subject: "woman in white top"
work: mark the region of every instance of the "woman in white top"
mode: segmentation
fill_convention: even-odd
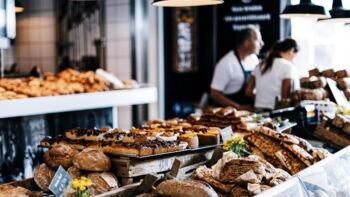
[[[254,97],[254,89],[256,90],[255,95],[255,108],[259,111],[273,110],[275,106],[275,100],[278,95],[283,99],[290,98],[291,90],[294,77],[294,69],[292,61],[295,57],[298,50],[298,46],[295,40],[288,38],[284,40],[276,43],[265,60],[260,63],[260,65],[255,68],[249,81],[246,90],[246,94],[251,97]]]

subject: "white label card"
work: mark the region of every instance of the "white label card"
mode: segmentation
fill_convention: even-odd
[[[232,138],[233,132],[232,127],[230,126],[223,129],[221,129],[220,133],[223,140],[224,143],[227,139],[228,139]]]

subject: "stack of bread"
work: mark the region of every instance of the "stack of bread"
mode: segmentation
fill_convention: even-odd
[[[329,115],[326,114],[322,116],[321,123],[322,124],[318,125],[314,132],[314,135],[319,138],[328,142],[337,147],[342,148],[347,146],[350,145],[350,117],[349,115],[345,115],[337,114],[333,117]]]
[[[350,76],[349,71],[346,70],[336,71],[335,79],[339,88],[343,91],[348,101],[350,101]]]
[[[109,82],[103,79],[96,75],[93,71],[81,72],[72,69],[68,69],[63,71],[56,75],[50,73],[46,73],[42,79],[33,77],[16,79],[6,78],[0,79],[0,86],[7,91],[10,91],[19,95],[24,95],[28,97],[52,96],[88,92],[96,92],[109,90]],[[12,99],[10,97],[6,99]]]
[[[247,119],[251,119],[250,115],[254,114],[248,111],[239,111],[232,107],[227,107],[225,108],[212,108],[205,111],[203,115],[200,116],[194,115],[189,116],[188,121],[193,124],[199,125],[203,125],[213,127],[225,128],[226,127],[231,126],[235,128],[235,126],[243,122]]]
[[[161,182],[152,193],[139,195],[138,197],[163,196],[200,197],[235,196],[244,197],[248,197],[256,195],[287,180],[291,177],[288,173],[281,169],[276,168],[266,161],[252,155],[247,157],[239,157],[232,152],[225,152],[222,157],[215,165],[210,168],[203,166],[198,167],[193,173],[191,177],[185,180],[172,179]]]
[[[324,149],[319,148],[315,148],[305,140],[290,134],[281,133],[266,127],[259,127],[253,130],[255,131],[244,139],[249,142],[249,148],[252,153],[259,156],[263,159],[268,161],[275,166],[283,169],[294,175],[295,174],[318,161],[323,159],[328,156],[329,152]]]
[[[211,185],[216,191],[218,193],[223,196],[252,196],[257,195],[268,189],[277,185],[287,180],[291,177],[287,172],[281,169],[276,168],[266,161],[261,159],[258,157],[251,155],[251,156],[240,158],[221,159],[218,163],[211,168],[208,168],[204,166],[199,167],[193,174],[193,178],[199,180],[203,181]],[[227,160],[224,162],[221,160]]]
[[[31,97],[50,96],[65,95],[70,94],[81,93],[98,92],[110,90],[111,85],[108,81],[102,78],[92,71],[80,72],[76,70],[72,69],[66,69],[56,75],[52,73],[46,73],[43,78],[36,78],[32,77],[24,78],[4,78],[0,79],[0,100],[18,99]],[[122,82],[125,89],[132,88],[137,86],[137,82],[133,80],[127,80]]]
[[[295,91],[292,96],[292,103],[297,104],[304,100],[323,100],[327,98],[328,98],[328,93],[325,89],[325,88],[327,84],[326,77],[328,77],[332,75],[328,73],[334,73],[334,71],[330,70],[326,70],[321,73],[318,69],[314,69],[309,71],[309,77],[305,77],[300,79],[300,85],[301,89]]]
[[[92,194],[95,195],[103,193],[109,191],[118,187],[118,183],[116,178],[113,174],[109,172],[111,166],[111,162],[109,158],[101,151],[97,149],[88,148],[81,151],[80,152],[77,150],[65,145],[58,145],[54,146],[44,154],[44,161],[46,162],[40,165],[35,168],[34,176],[34,180],[37,185],[41,190],[45,192],[49,192],[49,186],[53,178],[58,167],[61,166],[70,174],[72,178],[78,178],[82,176],[85,176],[92,180],[92,184],[89,189]]]
[[[64,144],[80,150],[89,147],[101,149],[103,152],[112,154],[142,156],[159,154],[179,151],[188,148],[198,148],[199,146],[214,145],[219,144],[220,136],[220,130],[216,128],[194,125],[192,125],[180,119],[167,120],[169,121],[161,120],[153,121],[139,128],[132,128],[131,130],[115,129],[101,128],[103,129],[84,129],[76,128],[64,132],[64,138],[50,139],[48,138],[41,141],[41,145],[45,147],[50,147],[57,144]]]
[[[300,103],[300,101],[305,100],[324,100],[329,98],[329,92],[325,88],[327,83],[326,79],[329,78],[337,82],[338,87],[343,91],[349,101],[350,99],[350,76],[348,70],[341,70],[335,71],[332,69],[328,69],[321,72],[316,68],[309,71],[309,77],[305,77],[300,79],[300,83],[301,89],[294,92],[292,96],[292,101],[296,104]]]
[[[259,126],[263,126],[264,125],[273,128],[278,127],[278,121],[262,115],[257,114],[247,111],[243,111],[237,110],[232,107],[227,107],[223,108],[216,108],[208,109],[204,114],[199,116],[197,115],[193,115],[189,116],[188,121],[193,124],[199,125],[203,125],[211,127],[215,127],[224,128],[231,126],[234,131],[240,133],[248,132],[255,128]]]

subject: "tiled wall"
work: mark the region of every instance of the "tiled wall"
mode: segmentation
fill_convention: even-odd
[[[17,32],[15,52],[15,56],[20,72],[29,72],[34,65],[39,66],[44,71],[54,72],[56,65],[56,24],[54,10],[54,0],[36,0],[36,3],[26,1],[22,1],[26,11],[17,15]]]
[[[106,8],[106,41],[107,39],[106,54],[107,64],[106,66],[107,70],[122,80],[131,79],[131,40],[130,25],[131,21],[130,12],[130,5],[129,0],[105,0]],[[130,128],[132,121],[132,114],[131,107],[121,107],[118,109],[119,121],[119,127],[124,128]]]

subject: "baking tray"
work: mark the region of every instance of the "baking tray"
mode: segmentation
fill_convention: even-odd
[[[222,144],[215,144],[217,145],[212,145],[204,146],[194,149],[186,149],[178,151],[172,152],[163,153],[159,154],[148,155],[142,156],[135,155],[121,154],[111,153],[107,153],[108,156],[113,157],[126,157],[132,159],[149,159],[163,157],[169,156],[186,154],[193,153],[214,149],[217,147],[222,146]]]

